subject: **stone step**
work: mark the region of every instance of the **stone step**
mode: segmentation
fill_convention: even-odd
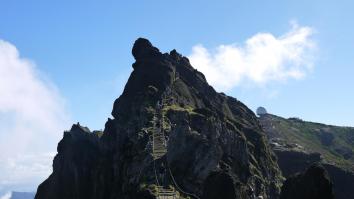
[[[154,138],[154,142],[158,142],[165,143],[165,138]]]
[[[166,154],[167,152],[168,151],[161,150],[159,151],[153,151],[153,154],[157,155],[160,154]]]
[[[160,187],[158,187],[158,195],[161,196],[173,196],[177,195],[175,190],[171,189],[167,189]]]
[[[164,135],[155,135],[155,139],[165,139]]]
[[[167,151],[167,149],[163,147],[154,147],[153,150],[156,151],[154,150],[162,151],[160,150]]]
[[[152,156],[156,159],[158,159],[164,156],[166,154],[157,154]]]
[[[166,148],[165,145],[157,144],[153,144],[156,145],[152,148]]]
[[[177,195],[176,194],[174,195],[158,195],[158,197],[156,198],[161,199],[177,199]]]
[[[166,191],[162,192],[162,191],[157,193],[160,195],[175,195],[177,194],[173,191]]]
[[[163,145],[159,145],[155,144],[156,145],[152,148],[157,149],[165,149],[167,148]]]
[[[154,138],[155,143],[156,141],[159,142],[164,143],[165,142],[165,138],[161,137],[162,138]]]
[[[152,155],[155,156],[163,156],[167,153],[165,152],[156,152]]]
[[[152,153],[165,153],[168,151],[164,149],[156,149],[152,151],[154,152]]]
[[[152,155],[154,156],[157,157],[155,156],[160,156],[160,157],[165,155],[167,153],[165,152],[157,152]]]
[[[161,147],[159,148],[165,148],[167,147],[163,144],[154,143],[154,147],[155,146],[154,148]]]

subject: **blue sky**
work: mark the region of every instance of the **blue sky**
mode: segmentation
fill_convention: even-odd
[[[15,132],[11,139],[19,139],[22,135],[15,125],[22,124],[21,129],[27,127],[22,120],[18,122],[18,114],[23,114],[32,119],[34,114],[42,116],[35,120],[36,125],[25,137],[37,136],[38,129],[44,129],[41,135],[46,136],[47,131],[57,131],[49,133],[52,141],[23,142],[27,147],[18,150],[18,159],[22,159],[21,154],[27,152],[30,158],[41,150],[47,152],[40,157],[52,154],[64,129],[69,129],[71,123],[78,122],[93,129],[102,129],[112,109],[113,101],[119,96],[132,69],[131,65],[134,61],[130,51],[135,38],[146,37],[163,52],[176,49],[185,56],[193,56],[195,47],[200,47],[209,53],[210,67],[222,67],[216,56],[222,54],[220,49],[222,45],[243,55],[249,55],[247,43],[251,38],[259,38],[260,34],[275,41],[286,41],[287,34],[300,32],[304,28],[310,32],[301,42],[293,45],[307,51],[299,54],[300,58],[310,55],[311,59],[299,63],[288,55],[278,58],[285,61],[277,66],[286,68],[295,65],[303,74],[301,78],[293,76],[263,79],[257,82],[250,71],[239,75],[245,80],[230,83],[225,92],[237,98],[254,110],[261,105],[266,107],[269,112],[286,117],[295,116],[307,120],[339,125],[354,126],[354,94],[352,90],[354,83],[354,58],[354,23],[353,2],[341,0],[337,1],[302,0],[294,1],[192,1],[182,0],[173,2],[164,0],[144,1],[39,1],[0,0],[0,38],[3,42],[3,54],[14,47],[20,55],[15,57],[21,67],[28,68],[33,78],[18,89],[27,89],[32,82],[34,87],[28,91],[28,96],[20,97],[12,90],[14,82],[26,82],[16,72],[12,73],[14,78],[2,84],[7,84],[0,95],[12,93],[13,98],[20,98],[26,101],[32,109],[27,109],[13,105],[9,108],[9,102],[0,103],[0,129],[4,131],[10,129]],[[9,166],[1,169],[9,171],[0,180],[0,194],[17,185],[18,189],[33,189],[41,179],[29,177],[24,183],[19,179],[5,179],[15,168]],[[245,59],[237,63],[244,64],[244,69],[262,59],[255,56],[254,60]],[[41,127],[46,121],[42,118],[50,118],[55,128]],[[8,72],[3,62],[0,61],[0,73]],[[10,138],[4,132],[0,132],[0,137],[4,139]],[[1,156],[0,162],[9,162],[7,156]],[[26,164],[30,165],[36,160],[29,158]],[[306,45],[310,43],[313,45],[310,50]],[[28,149],[37,144],[36,150]],[[231,53],[230,61],[234,60]],[[48,165],[47,160],[42,163]]]

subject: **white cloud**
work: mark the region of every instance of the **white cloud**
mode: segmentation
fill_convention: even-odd
[[[21,57],[15,46],[8,42],[0,40],[0,152],[0,190],[5,191],[11,187],[20,190],[33,189],[50,174],[52,159],[56,151],[56,146],[62,135],[63,130],[68,127],[69,117],[65,110],[64,101],[53,84],[48,81],[44,77],[36,67],[34,63]]]
[[[295,22],[291,22],[292,27],[290,31],[278,37],[275,36],[270,33],[258,33],[246,40],[245,44],[241,46],[235,44],[225,45],[221,45],[211,51],[200,45],[193,46],[192,53],[189,57],[191,63],[195,68],[204,73],[209,83],[214,86],[217,90],[229,90],[237,86],[244,85],[250,85],[263,86],[272,81],[284,81],[288,79],[300,79],[306,76],[307,73],[311,71],[313,64],[314,52],[316,45],[311,37],[315,31],[310,27],[300,26]]]
[[[12,195],[11,192],[9,192],[4,195],[0,197],[0,199],[11,199]]]

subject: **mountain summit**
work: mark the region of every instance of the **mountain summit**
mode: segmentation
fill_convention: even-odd
[[[113,119],[108,119],[103,132],[92,132],[79,124],[73,125],[70,131],[65,132],[63,138],[58,145],[58,152],[53,162],[53,173],[38,188],[36,199],[108,199],[179,198],[228,199],[240,198],[244,199],[263,198],[278,198],[282,178],[273,153],[267,142],[263,132],[254,113],[238,100],[215,91],[207,82],[203,74],[192,67],[188,59],[174,50],[169,53],[162,53],[147,40],[140,37],[135,43],[132,52],[135,59],[134,68],[121,95],[114,103],[112,113]]]

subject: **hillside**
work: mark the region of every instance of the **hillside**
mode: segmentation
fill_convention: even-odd
[[[287,119],[271,114],[260,114],[259,120],[262,127],[265,132],[272,147],[278,158],[278,163],[284,176],[287,177],[297,172],[301,172],[315,162],[321,162],[325,167],[334,183],[335,194],[337,199],[343,199],[354,198],[354,193],[351,191],[354,186],[354,128],[350,127],[342,127],[304,121],[298,118],[291,118]]]
[[[261,125],[262,124],[273,144],[277,143],[281,145],[285,145],[291,147],[295,150],[304,151],[311,153],[320,153],[324,163],[331,164],[346,168],[354,171],[354,128],[350,127],[341,127],[311,122],[307,122],[297,118],[292,118],[286,119],[270,114],[260,116]]]

